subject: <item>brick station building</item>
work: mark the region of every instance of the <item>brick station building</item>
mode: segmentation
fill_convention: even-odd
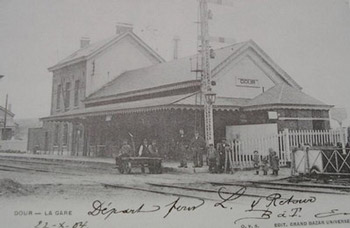
[[[53,73],[51,115],[40,119],[44,122],[43,129],[45,142],[43,150],[55,153],[84,156],[110,156],[118,150],[122,139],[134,140],[137,147],[144,138],[157,140],[163,153],[173,153],[173,145],[179,129],[184,129],[187,136],[191,138],[196,128],[204,135],[204,119],[203,110],[204,98],[200,91],[201,83],[200,71],[196,70],[197,60],[201,58],[196,55],[167,62],[132,32],[131,26],[117,26],[117,34],[111,38],[91,45],[88,39],[81,40],[81,48],[49,69]],[[214,107],[214,136],[215,140],[225,137],[226,126],[277,123],[278,130],[289,129],[298,130],[302,129],[311,130],[329,129],[329,110],[332,106],[326,104],[302,92],[302,88],[284,71],[253,41],[237,43],[214,51],[215,55],[211,60],[212,77],[216,84],[212,90],[218,95]],[[270,117],[271,112],[275,113],[275,118]]]

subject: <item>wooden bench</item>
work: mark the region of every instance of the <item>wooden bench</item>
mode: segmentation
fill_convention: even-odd
[[[141,172],[145,174],[145,167],[147,167],[150,173],[154,174],[152,173],[158,174],[162,173],[162,158],[154,157],[125,157],[121,158],[121,164],[118,168],[121,174],[122,173],[127,173],[127,174],[131,173],[132,169],[132,168],[139,167],[141,168]]]

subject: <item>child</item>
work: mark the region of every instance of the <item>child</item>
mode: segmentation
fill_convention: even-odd
[[[262,158],[262,165],[263,175],[267,175],[268,169],[269,171],[269,167],[268,163],[269,165],[269,160],[268,156],[266,156]]]
[[[256,150],[252,153],[254,153],[253,158],[253,166],[256,171],[256,175],[259,175],[260,161],[260,159],[259,154],[257,150]]]
[[[215,150],[213,143],[209,144],[208,153],[209,169],[210,174],[211,173],[215,173],[218,172],[219,155],[216,149]]]
[[[276,152],[274,150],[271,157],[271,168],[273,172],[272,175],[274,175],[278,176],[279,164],[279,159]]]

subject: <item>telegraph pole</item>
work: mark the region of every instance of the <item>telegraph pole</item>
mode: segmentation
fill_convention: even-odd
[[[202,70],[201,85],[201,91],[206,97],[204,107],[205,132],[205,137],[207,145],[214,143],[213,115],[213,102],[209,99],[208,99],[207,95],[212,94],[211,74],[210,61],[209,63],[210,57],[209,35],[208,24],[208,7],[207,0],[200,0],[200,25],[201,37],[200,35],[201,41],[201,66]]]
[[[8,98],[8,94],[6,94],[5,108],[4,117],[4,122],[3,126],[2,139],[5,140],[7,139],[6,135],[6,131],[7,117],[7,112]]]

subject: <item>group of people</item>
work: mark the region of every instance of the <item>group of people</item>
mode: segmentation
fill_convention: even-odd
[[[206,150],[206,143],[203,137],[200,136],[198,131],[195,131],[194,137],[190,140],[185,136],[183,128],[179,130],[179,135],[176,141],[176,150],[179,155],[180,159],[180,163],[179,168],[187,168],[188,166],[187,164],[192,154],[193,166],[196,167],[202,167],[203,165],[203,156]]]
[[[265,156],[260,156],[258,151],[254,151],[253,160],[253,165],[256,171],[255,175],[259,175],[259,171],[261,170],[263,171],[263,175],[267,175],[267,174],[270,168],[272,170],[272,174],[270,175],[278,175],[279,167],[279,158],[277,155],[276,151],[275,151],[271,148],[269,148],[269,155]]]
[[[159,157],[159,151],[156,140],[152,140],[151,144],[149,144],[147,139],[144,139],[143,142],[138,149],[138,151],[137,155],[135,154],[134,153],[134,149],[129,145],[127,140],[126,139],[122,141],[122,145],[116,156],[115,155],[116,165],[118,165],[119,166],[123,157],[129,157],[133,156],[144,157]]]
[[[180,163],[179,168],[188,168],[188,160],[192,159],[193,163],[193,167],[203,167],[204,159],[204,154],[206,154],[207,162],[209,168],[209,172],[214,173],[221,173],[229,170],[226,168],[231,167],[229,162],[233,157],[229,158],[236,152],[231,150],[231,146],[227,143],[225,138],[217,144],[216,149],[213,143],[207,147],[204,138],[200,135],[198,131],[195,131],[193,138],[189,139],[185,134],[184,130],[180,128],[178,137],[176,138],[175,149],[178,154],[178,158],[180,159]],[[137,150],[129,145],[127,140],[123,140],[122,145],[116,157],[116,164],[120,165],[123,157],[129,157],[133,156],[142,157],[159,157],[160,155],[156,140],[152,140],[150,145],[147,139],[144,139],[142,143]],[[269,148],[269,155],[265,156],[261,156],[258,151],[254,151],[253,156],[253,165],[257,176],[261,170],[265,176],[271,168],[272,172],[272,175],[278,175],[279,167],[279,158],[276,152],[271,148]]]

